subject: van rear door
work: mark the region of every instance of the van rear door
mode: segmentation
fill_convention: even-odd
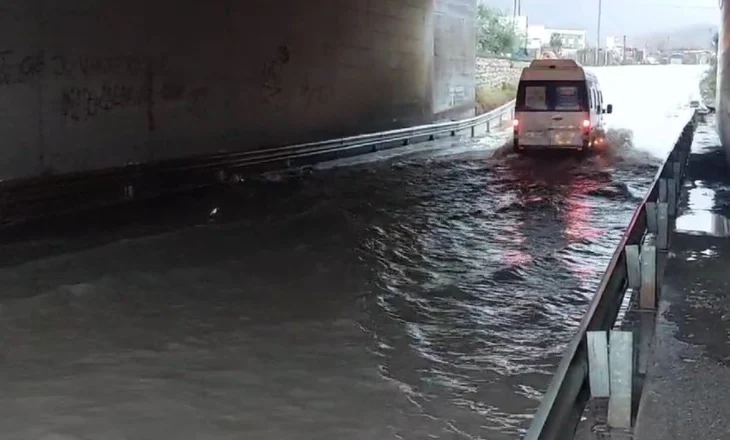
[[[526,146],[543,146],[575,148],[583,146],[584,122],[588,117],[588,101],[586,81],[536,81],[521,81],[518,90],[516,108],[520,122],[519,143]]]
[[[519,144],[527,146],[550,146],[552,141],[550,129],[551,129],[551,122],[549,112],[550,108],[549,89],[549,83],[534,81],[524,82],[519,83],[515,112],[520,125],[519,130]]]

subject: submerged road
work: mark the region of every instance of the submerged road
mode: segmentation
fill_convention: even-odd
[[[614,104],[610,150],[588,159],[513,156],[503,145],[509,138],[505,133],[324,164],[313,169],[268,175],[229,189],[209,191],[143,208],[73,218],[72,225],[57,221],[32,239],[10,242],[0,249],[0,354],[0,431],[3,439],[345,439],[508,439],[525,429],[629,219],[684,124],[703,69],[695,66],[640,66],[597,69],[607,103]]]

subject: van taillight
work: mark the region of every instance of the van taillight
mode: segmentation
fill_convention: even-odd
[[[583,128],[586,129],[590,128],[590,120],[584,120],[582,124]]]
[[[518,119],[514,119],[513,122],[513,127],[515,127],[515,128],[519,126],[519,121]]]

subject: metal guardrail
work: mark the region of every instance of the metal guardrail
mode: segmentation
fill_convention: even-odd
[[[656,251],[667,250],[672,203],[676,214],[676,203],[689,154],[698,115],[696,111],[683,130],[673,149],[656,175],[652,185],[645,198],[635,212],[603,276],[597,291],[586,312],[574,337],[569,344],[523,440],[562,440],[573,439],[581,418],[591,395],[589,372],[589,353],[587,335],[591,333],[606,332],[613,328],[628,288],[640,289],[640,295],[644,295],[646,289],[656,302],[657,268],[649,276],[646,286],[637,284],[638,247],[642,248],[642,260],[657,262]],[[633,352],[633,364],[637,363],[639,356],[648,356],[648,348],[637,355]],[[640,334],[639,339],[648,337]],[[664,218],[658,211],[664,211]],[[639,300],[644,305],[644,297]],[[647,248],[652,250],[644,253]]]
[[[486,132],[514,116],[514,100],[487,113],[471,118],[321,141],[279,147],[168,160],[151,163],[135,163],[122,167],[53,176],[45,176],[0,182],[0,223],[10,223],[44,216],[48,214],[95,208],[101,206],[160,196],[166,193],[178,192],[228,182],[233,177],[248,176],[270,171],[308,165],[329,160],[369,153],[460,134],[467,130],[472,137],[480,126],[485,126]]]

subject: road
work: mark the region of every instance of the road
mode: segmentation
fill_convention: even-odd
[[[321,439],[508,439],[525,429],[628,221],[684,124],[702,69],[695,66],[638,66],[597,69],[607,103],[614,104],[608,151],[588,159],[514,156],[505,145],[510,133],[498,133],[478,139],[440,141],[431,145],[338,161],[303,170],[271,174],[225,190],[209,191],[139,209],[101,213],[47,225],[47,233],[2,246],[0,276],[4,291],[0,304],[0,388],[0,430],[4,439]]]

